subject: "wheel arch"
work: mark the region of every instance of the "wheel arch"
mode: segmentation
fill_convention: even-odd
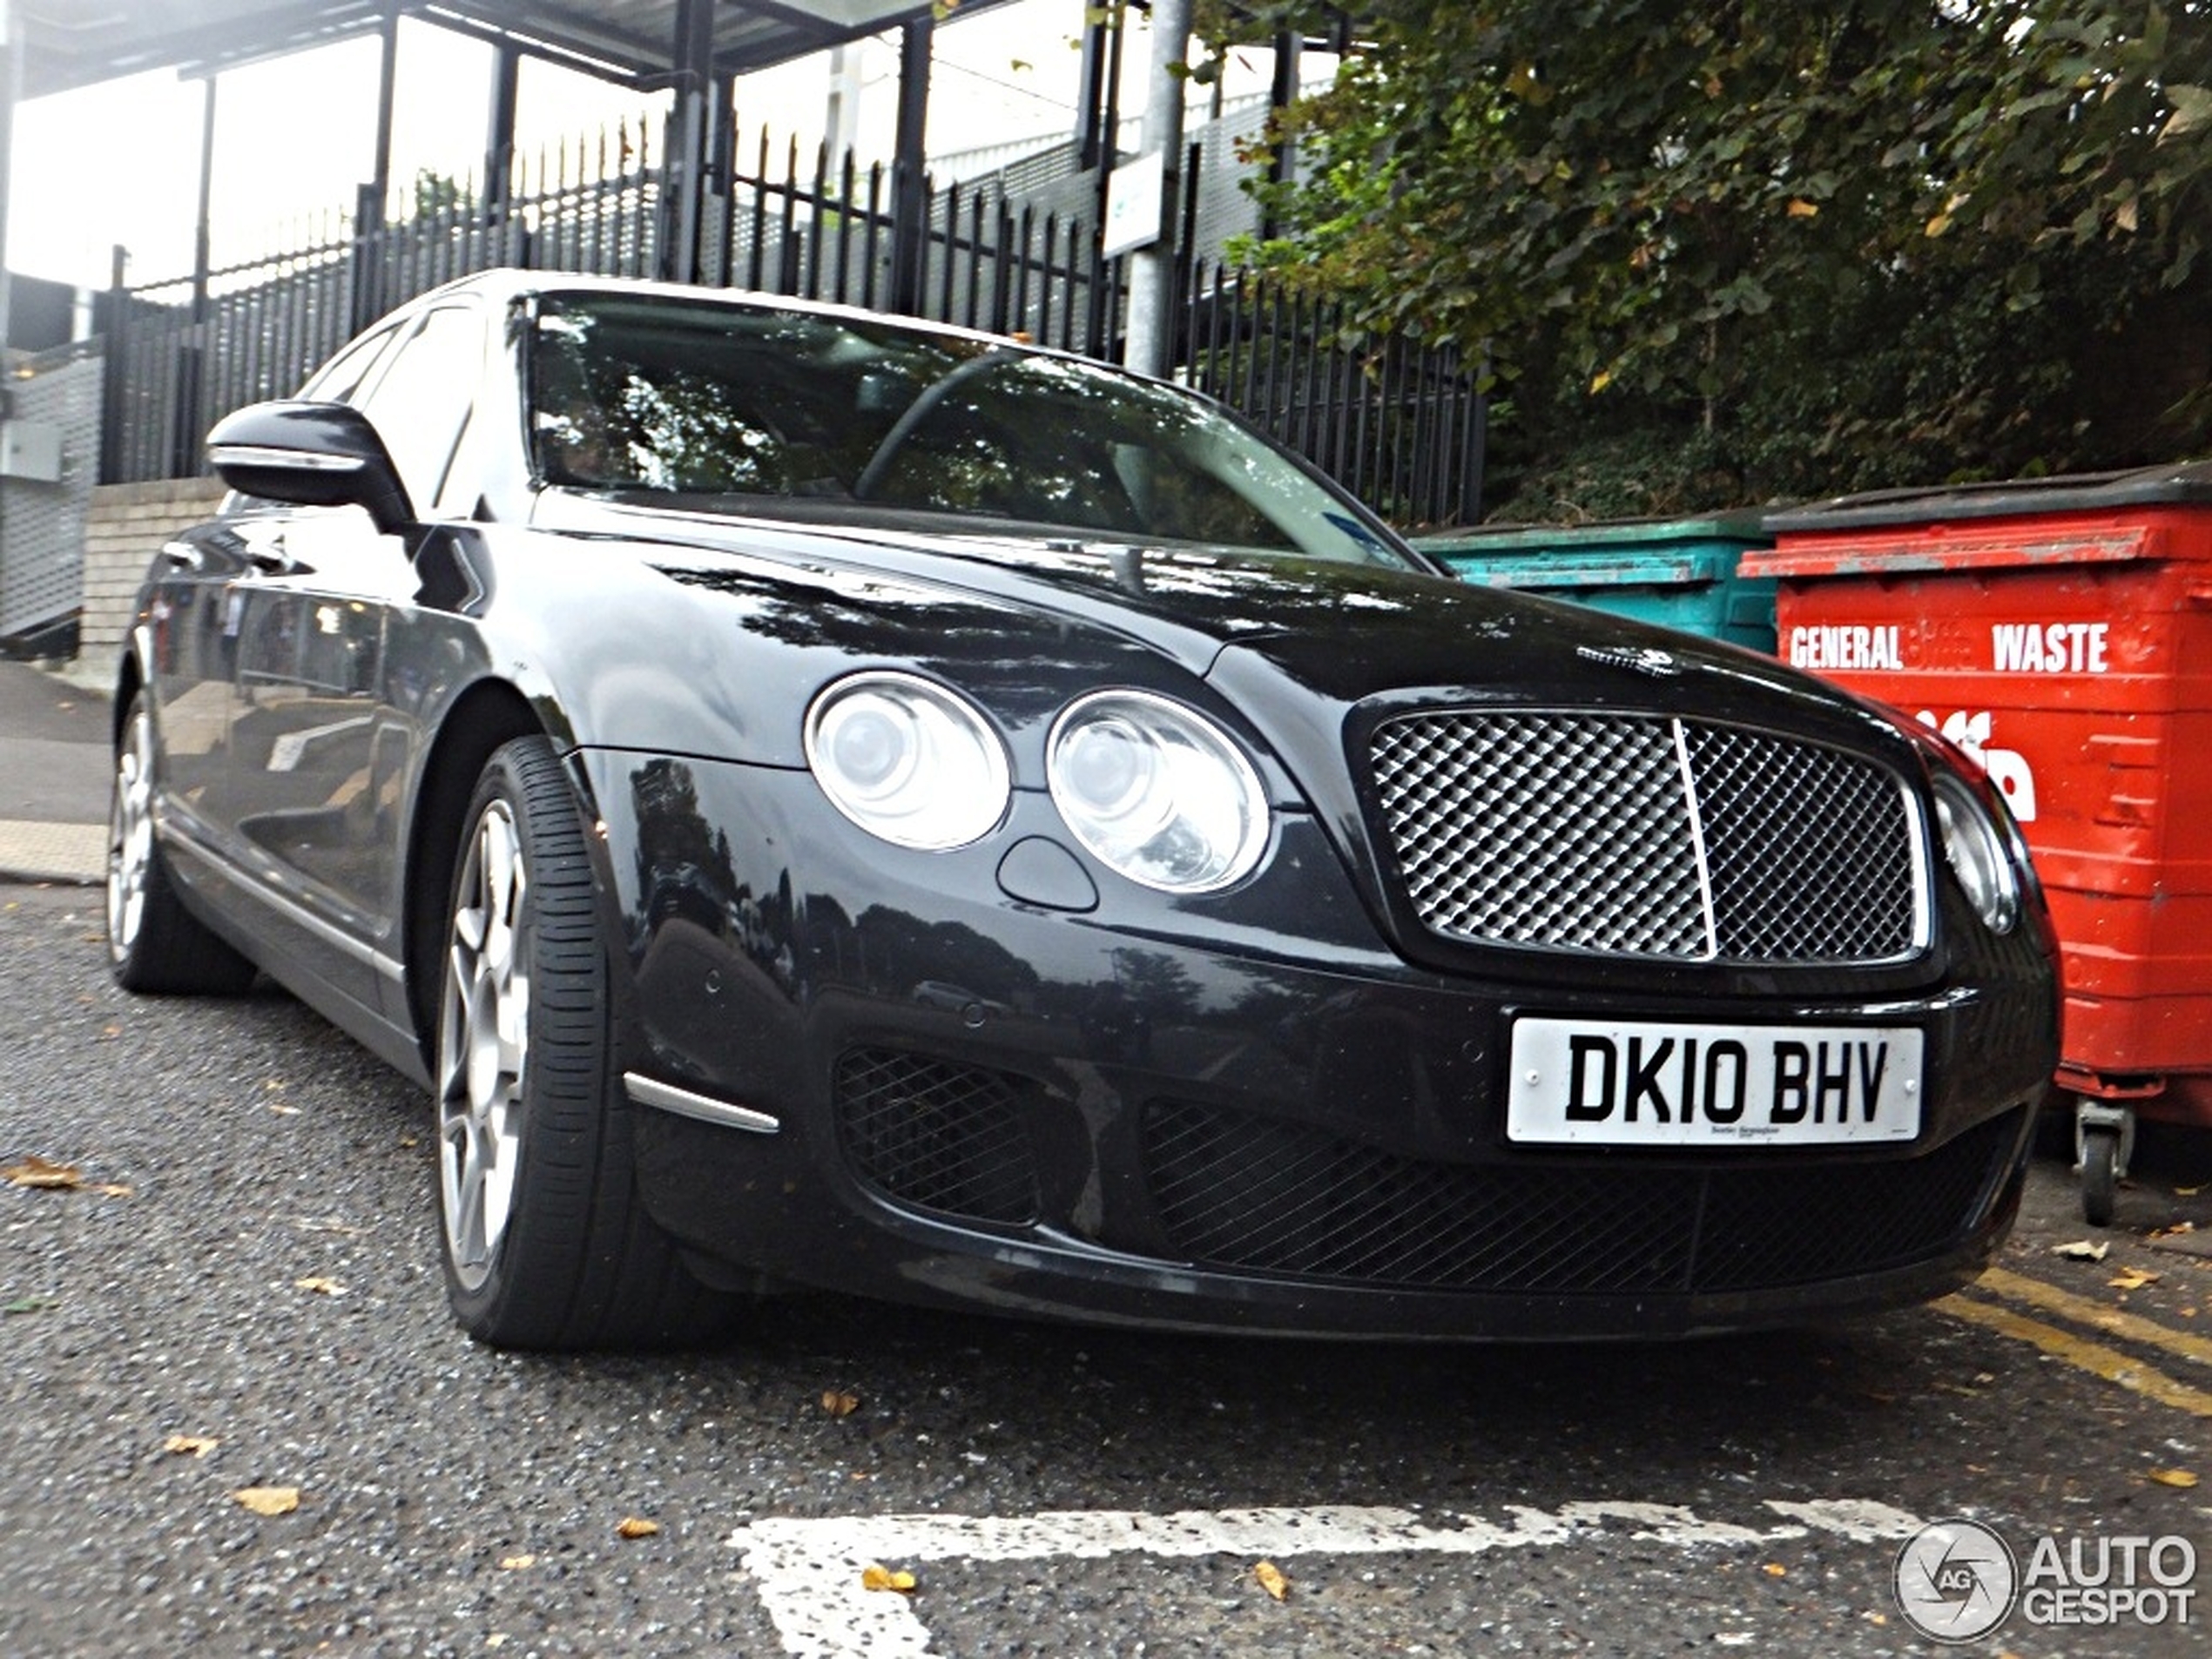
[[[118,665],[114,695],[111,705],[109,723],[111,751],[120,751],[131,703],[146,682],[136,650],[127,650],[122,654]]]
[[[509,682],[487,679],[464,691],[442,723],[421,766],[419,797],[408,832],[401,890],[403,896],[403,947],[408,1010],[426,1069],[435,1069],[435,1022],[439,985],[438,958],[446,924],[445,909],[464,817],[483,766],[496,750],[515,738],[545,732],[545,725],[524,694]]]

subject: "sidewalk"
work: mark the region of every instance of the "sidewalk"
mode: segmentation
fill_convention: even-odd
[[[0,879],[96,883],[105,880],[111,763],[109,713],[106,697],[24,664],[0,659]]]

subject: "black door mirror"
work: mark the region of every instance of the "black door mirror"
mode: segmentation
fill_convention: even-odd
[[[306,506],[360,505],[368,510],[380,531],[395,534],[415,522],[411,504],[381,438],[361,412],[344,404],[300,401],[275,401],[247,406],[218,421],[207,440],[210,462],[227,486],[244,494]]]

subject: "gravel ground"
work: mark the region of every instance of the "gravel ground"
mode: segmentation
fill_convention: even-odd
[[[1868,1500],[1925,1516],[1979,1514],[2016,1534],[2085,1527],[2211,1539],[2199,1495],[2148,1481],[2153,1467],[2212,1467],[2203,1423],[1986,1330],[1923,1311],[1850,1328],[1657,1348],[1422,1349],[1213,1342],[1019,1326],[811,1297],[766,1304],[738,1339],[717,1352],[645,1357],[512,1357],[471,1345],[448,1321],[435,1262],[427,1102],[297,1004],[272,990],[235,1002],[127,998],[109,985],[91,893],[0,887],[0,1166],[37,1157],[79,1171],[78,1188],[0,1190],[0,1655],[768,1655],[780,1649],[739,1534],[757,1521],[1326,1505],[1388,1506],[1437,1524],[1598,1501],[1679,1504],[1713,1521],[1774,1527],[1773,1501]],[[1902,1627],[1889,1588],[1895,1543],[1816,1531],[1782,1541],[1691,1543],[1602,1517],[1545,1545],[1456,1558],[1422,1553],[1287,1556],[1288,1599],[1271,1599],[1244,1556],[1063,1555],[921,1562],[915,1608],[940,1654],[1662,1653],[1729,1648],[1871,1656],[1932,1651]],[[2210,1614],[2187,1628],[2010,1634],[1972,1651],[2146,1656],[2201,1651]],[[2050,1173],[2014,1259],[2039,1272],[2071,1197]],[[2162,1257],[2160,1318],[2191,1319],[2212,1269]],[[264,1517],[233,1494],[297,1487],[297,1509]]]

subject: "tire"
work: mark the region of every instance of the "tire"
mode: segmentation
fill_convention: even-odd
[[[109,830],[106,882],[107,939],[111,972],[118,984],[132,993],[239,995],[249,988],[257,974],[254,964],[185,911],[166,867],[152,816],[156,743],[151,709],[142,691],[129,704],[116,756]]]
[[[473,1338],[495,1346],[536,1349],[662,1346],[702,1342],[726,1328],[734,1300],[701,1287],[637,1200],[634,1186],[631,1103],[620,1087],[611,1030],[609,956],[577,806],[550,742],[535,735],[509,742],[487,762],[467,813],[447,913],[434,1075],[438,1144],[437,1199],[448,1289],[455,1315]]]
[[[2086,1130],[2082,1141],[2082,1204],[2085,1218],[2090,1225],[2103,1227],[2111,1225],[2115,1213],[2119,1133],[2108,1127]]]

